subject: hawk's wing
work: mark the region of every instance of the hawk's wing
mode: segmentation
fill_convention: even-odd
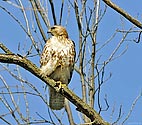
[[[55,37],[52,37],[47,41],[42,54],[41,57],[40,64],[41,62],[41,72],[48,76],[56,81],[60,81],[65,84],[68,85],[69,82],[72,76],[73,68],[74,68],[75,54],[75,48],[74,44],[71,40],[67,39],[63,39],[66,41],[58,41],[60,40]],[[56,92],[54,89],[49,87],[50,95],[49,103],[51,108],[57,110],[61,109],[64,105],[64,98],[61,94]]]
[[[51,42],[52,42],[51,39],[48,39],[41,55],[40,63],[41,65],[40,64],[41,72],[47,75],[48,76],[54,72],[55,70],[59,65],[58,61],[60,60],[57,58],[57,52],[54,51],[56,50],[54,50],[52,45]]]

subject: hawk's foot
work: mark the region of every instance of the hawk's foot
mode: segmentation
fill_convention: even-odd
[[[57,88],[55,89],[59,92],[62,88],[65,88],[63,87],[67,85],[65,83],[64,85],[61,81],[57,81],[55,86],[53,86]]]
[[[44,74],[43,70],[40,70],[40,76],[43,77],[45,76],[45,72]]]

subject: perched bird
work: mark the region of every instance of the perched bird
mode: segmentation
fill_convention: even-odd
[[[75,45],[73,41],[68,38],[68,34],[65,28],[61,26],[57,25],[55,25],[49,29],[48,33],[51,33],[52,37],[47,40],[42,53],[41,56],[40,62],[41,66],[41,73],[42,73],[56,81],[60,81],[62,84],[67,85],[68,85],[71,79],[75,61]],[[55,110],[59,110],[63,108],[64,106],[64,102],[65,98],[59,93],[54,90],[53,88],[49,87],[49,104],[51,109]]]

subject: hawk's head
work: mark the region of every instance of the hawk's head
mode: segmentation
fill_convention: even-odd
[[[48,32],[49,33],[50,33],[54,36],[59,37],[57,36],[62,36],[68,38],[68,34],[65,28],[61,26],[57,25],[55,25],[49,29]]]

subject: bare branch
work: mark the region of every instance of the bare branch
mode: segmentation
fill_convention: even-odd
[[[15,102],[14,98],[10,89],[3,77],[0,75],[0,79],[3,83],[8,92],[9,92],[10,98],[13,104],[15,109],[13,110],[11,106],[7,100],[6,100],[4,96],[2,97],[4,98],[0,98],[0,99],[3,103],[7,109],[8,109],[12,116],[18,124],[20,124],[19,120],[16,116],[15,113],[16,109],[19,115],[21,113],[19,112],[17,104]]]
[[[128,114],[122,123],[123,124],[127,121],[132,113],[133,110],[137,102],[142,96],[142,92],[140,92],[140,93],[135,99],[132,104],[132,105]]]
[[[138,41],[137,39],[136,43],[139,43],[141,39],[141,37],[142,31],[140,31],[138,37]]]
[[[72,113],[69,102],[66,98],[65,100],[65,109],[67,113],[70,125],[74,125],[74,121],[73,118]]]
[[[12,54],[12,52],[5,46],[0,42],[0,47],[4,52],[8,54]]]
[[[32,8],[33,8],[36,21],[41,34],[45,42],[46,42],[47,39],[41,24],[40,21],[39,16],[38,18],[37,7],[34,1],[33,0],[29,1],[31,2]]]
[[[59,25],[61,25],[63,12],[64,4],[64,0],[62,0],[61,8],[60,13],[60,18]]]
[[[53,18],[54,22],[54,25],[57,25],[56,17],[55,12],[53,1],[54,0],[49,0],[51,8]]]
[[[0,54],[0,62],[5,63],[14,64],[18,65],[22,67],[33,74],[34,75],[43,81],[51,87],[55,89],[58,93],[58,90],[57,90],[55,86],[56,86],[56,82],[52,79],[49,78],[43,74],[41,75],[40,69],[37,66],[27,59],[19,55],[11,54]],[[71,91],[69,90],[67,86],[66,86],[62,88],[61,89],[59,92],[63,95],[69,100],[76,106],[77,106],[78,111],[82,112],[84,114],[89,118],[96,124],[94,125],[105,125],[109,124],[105,122],[97,112],[90,107]]]
[[[78,7],[79,9],[78,5],[77,0],[74,1],[74,6],[76,17],[78,28],[80,33],[82,34],[82,29],[81,31],[82,28],[80,19],[79,12]]]
[[[95,19],[93,20],[92,29],[93,31],[94,29],[94,31],[90,33],[91,39],[92,37],[92,45],[91,60],[91,74],[90,78],[91,78],[90,84],[91,88],[90,86],[91,89],[89,90],[90,98],[90,106],[93,107],[94,107],[95,95],[94,96],[95,88],[95,82],[94,78],[95,72],[94,74],[95,68],[94,70],[95,65],[96,53],[96,40],[98,25],[99,15],[100,1],[101,0],[96,0],[95,2],[94,0],[95,14]]]
[[[103,0],[106,4],[122,15],[128,20],[135,25],[141,29],[142,29],[142,23],[137,20],[131,16],[131,15],[126,12],[121,8],[117,6],[117,5],[112,2],[110,1],[112,0]]]
[[[119,49],[122,44],[127,36],[130,30],[131,32],[132,28],[130,28],[129,31],[124,34],[121,40],[111,54],[107,61],[105,62],[106,64],[114,59],[114,56]],[[125,51],[124,50],[124,52],[125,52]]]
[[[8,122],[9,121],[5,119],[1,116],[0,115],[0,119],[4,121],[6,124],[11,125],[12,125],[12,124]]]
[[[114,32],[114,33],[102,46],[96,50],[96,53],[99,51],[107,45],[109,44],[107,43],[110,43],[115,36],[116,36],[117,32]],[[117,31],[117,30],[116,29],[116,31]]]
[[[121,118],[122,116],[122,105],[120,105],[119,112],[117,120],[113,123],[112,124],[112,125],[116,125]],[[123,125],[123,124],[122,123],[122,125]]]
[[[27,32],[30,32],[30,29],[29,24],[25,10],[21,0],[18,0],[19,4],[20,4],[21,10],[23,14],[24,19],[25,19],[26,24]]]
[[[31,121],[29,120],[30,116],[29,111],[29,104],[28,103],[26,91],[22,81],[20,81],[22,87],[24,98],[26,109],[27,119],[26,117],[26,122],[27,122]],[[15,67],[17,68],[18,76],[20,79],[22,78],[21,75],[19,68],[19,66]]]
[[[85,9],[83,4],[82,7],[83,5],[83,9],[81,12],[82,12],[80,15],[79,13],[79,9],[77,0],[75,0],[74,3],[74,8],[77,22],[79,34],[79,53],[78,57],[79,61],[79,69],[80,75],[82,86],[82,97],[84,102],[87,102],[86,95],[86,88],[84,75],[83,68],[83,63],[84,57],[83,59],[84,56],[83,55],[84,53],[82,51],[83,47],[82,36],[82,27],[81,20],[83,15],[83,10],[86,10]],[[85,3],[86,2],[82,3],[85,4]]]
[[[46,26],[49,28],[50,24],[49,20],[48,19],[47,13],[43,7],[42,6],[39,0],[34,0],[34,1],[36,5],[37,9],[39,12]]]

